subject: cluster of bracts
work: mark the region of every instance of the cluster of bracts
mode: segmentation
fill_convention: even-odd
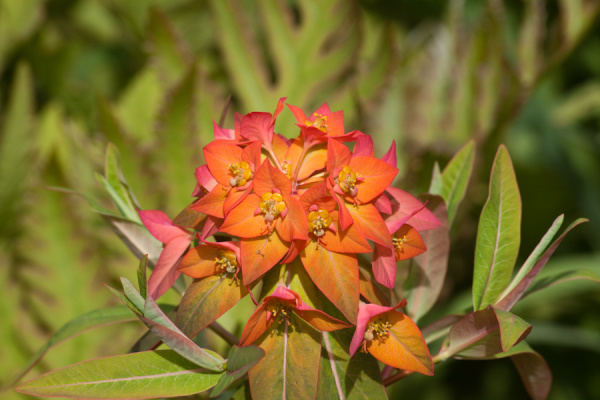
[[[382,287],[393,288],[396,280],[397,262],[422,254],[426,249],[419,232],[440,226],[440,222],[418,199],[400,189],[390,186],[398,173],[395,143],[381,159],[374,157],[374,146],[371,137],[359,131],[345,132],[343,111],[331,112],[326,103],[309,116],[297,107],[286,104],[296,118],[300,134],[292,141],[274,132],[275,120],[283,109],[285,99],[281,99],[274,113],[256,112],[235,116],[235,129],[224,129],[214,123],[214,140],[203,148],[206,164],[196,169],[197,186],[192,195],[197,199],[172,221],[163,212],[151,210],[139,212],[141,219],[152,235],[165,245],[148,284],[148,293],[156,299],[172,286],[181,272],[199,281],[207,278],[225,280],[236,294],[224,296],[221,304],[185,333],[194,335],[229,309],[255,286],[267,272],[278,266],[287,265],[302,266],[314,284],[349,322],[344,322],[308,305],[283,277],[250,317],[241,338],[241,345],[254,343],[276,320],[281,324],[292,312],[322,332],[357,326],[349,351],[352,356],[360,347],[388,365],[427,374],[433,374],[433,366],[426,345],[415,323],[395,308],[404,307],[405,301],[395,305],[381,303],[369,288],[372,283],[359,272],[359,254],[368,255],[370,274]],[[424,355],[418,363],[396,358],[391,340],[386,340],[399,329],[399,335],[415,337]],[[193,240],[199,245],[190,249]],[[185,295],[181,307],[186,308]]]

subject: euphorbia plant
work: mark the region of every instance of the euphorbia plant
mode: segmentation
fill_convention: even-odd
[[[87,361],[42,375],[17,387],[23,393],[82,398],[142,398],[183,396],[210,390],[210,397],[226,398],[248,390],[253,398],[349,398],[362,393],[373,399],[387,397],[385,387],[414,373],[434,375],[434,364],[451,357],[478,359],[512,357],[532,398],[545,398],[550,387],[550,372],[543,359],[523,342],[532,327],[509,310],[523,296],[565,234],[582,220],[575,221],[555,243],[549,244],[563,222],[560,216],[516,275],[511,277],[519,246],[521,204],[511,161],[505,148],[501,145],[492,169],[489,198],[481,214],[477,242],[473,288],[473,311],[451,315],[420,329],[419,320],[432,308],[440,293],[448,265],[449,228],[465,190],[473,166],[474,143],[467,144],[441,173],[435,168],[429,195],[420,200],[392,184],[397,174],[395,143],[381,159],[375,156],[372,138],[359,131],[345,132],[343,111],[332,112],[326,103],[308,116],[296,106],[287,105],[297,120],[299,136],[291,140],[275,132],[276,117],[284,110],[285,99],[279,100],[274,113],[258,112],[235,116],[234,130],[214,125],[214,140],[203,148],[205,163],[196,169],[197,187],[189,189],[195,199],[172,220],[163,211],[139,209],[119,176],[114,147],[108,147],[106,178],[101,179],[119,208],[120,215],[103,211],[136,254],[143,255],[138,272],[138,290],[123,277],[123,292],[111,289],[152,332],[135,345],[136,353]],[[216,321],[247,295],[257,307],[252,314],[234,316],[245,325],[241,332],[229,332]],[[215,331],[231,346],[226,357],[204,347],[198,334],[207,328]],[[111,316],[102,311],[76,319],[71,334],[90,325],[89,320],[106,323],[126,319],[120,308]],[[182,295],[180,304],[158,306],[156,302],[171,287]],[[431,357],[438,339],[443,339],[438,353]],[[164,245],[147,244],[150,236]],[[154,270],[146,280],[148,263]],[[409,273],[396,274],[399,266]],[[163,343],[172,350],[156,348]]]

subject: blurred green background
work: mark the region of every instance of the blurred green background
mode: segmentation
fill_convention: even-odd
[[[101,171],[107,142],[115,142],[121,153],[123,173],[143,208],[164,210],[172,217],[191,201],[194,168],[202,164],[201,147],[212,139],[212,120],[219,121],[231,95],[224,126],[233,127],[233,112],[273,111],[280,96],[309,113],[326,100],[333,110],[344,109],[347,130],[359,129],[374,137],[378,157],[396,140],[400,167],[397,185],[415,194],[427,190],[435,160],[443,167],[453,154],[472,137],[477,142],[476,171],[452,232],[452,249],[447,282],[439,304],[449,310],[470,294],[477,220],[486,197],[490,167],[498,145],[505,142],[515,165],[523,202],[521,261],[530,253],[556,216],[565,212],[567,224],[580,216],[591,220],[567,236],[545,269],[552,271],[577,268],[600,269],[600,2],[594,0],[524,1],[347,0],[0,0],[0,340],[0,388],[10,384],[29,359],[62,324],[85,312],[117,303],[102,284],[117,285],[119,275],[134,280],[137,261],[83,198],[46,189],[60,185],[93,197],[110,208],[108,198],[93,174]],[[558,286],[522,301],[513,311],[534,325],[528,342],[546,358],[555,376],[550,399],[600,399],[600,290],[595,284],[579,281]],[[429,399],[528,398],[510,361],[493,361],[451,361],[437,367],[435,378],[414,376],[391,387],[389,397]],[[97,329],[54,347],[28,377],[89,358],[124,353],[144,330],[138,322]],[[289,137],[297,134],[292,114],[285,110],[275,128]],[[9,391],[0,393],[3,400],[29,397]]]

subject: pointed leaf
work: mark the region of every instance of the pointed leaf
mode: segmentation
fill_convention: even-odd
[[[357,207],[349,205],[348,209],[354,221],[354,224],[365,237],[379,244],[390,247],[392,246],[392,239],[384,222],[379,212],[373,204],[361,204]]]
[[[448,222],[451,227],[459,205],[465,194],[468,182],[470,178],[474,162],[475,150],[474,141],[472,140],[460,149],[460,150],[450,161],[441,174],[442,185],[439,193],[432,193],[441,195],[444,199],[448,208]]]
[[[17,390],[24,393],[40,396],[65,397],[88,399],[92,398],[103,399],[138,399],[164,397],[185,396],[205,391],[216,384],[221,374],[211,372],[199,367],[171,350],[161,350],[135,353],[89,360],[46,373],[19,386]]]
[[[302,262],[307,272],[315,284],[323,293],[346,317],[352,324],[356,319],[358,309],[359,295],[358,263],[355,256],[332,252],[322,247],[318,247],[317,242],[311,241],[307,247],[301,252],[301,256]]]
[[[509,350],[525,338],[530,332],[532,328],[531,324],[528,323],[519,317],[509,312],[495,309],[494,310],[499,325],[502,350],[505,352]]]
[[[505,147],[501,145],[498,150],[492,169],[489,188],[489,197],[483,208],[479,222],[475,255],[475,264],[473,282],[473,302],[475,310],[480,310],[493,303],[510,282],[512,272],[518,253],[520,241],[521,201],[516,179],[510,157]]]
[[[242,377],[265,356],[265,351],[256,346],[251,345],[242,347],[236,346],[232,346],[227,357],[227,369],[226,373],[222,374],[217,384],[211,392],[211,397],[215,397],[219,395],[236,381]]]
[[[147,279],[148,255],[144,255],[144,256],[140,261],[137,272],[138,284],[139,291],[142,298],[146,298],[147,294]]]
[[[427,205],[442,224],[442,226],[436,229],[425,231],[421,233],[427,249],[423,254],[417,256],[411,260],[409,274],[404,286],[404,292],[408,302],[407,314],[417,321],[431,309],[437,300],[441,292],[448,267],[448,259],[450,248],[450,239],[449,235],[446,208],[443,200],[437,196],[430,196]]]
[[[600,275],[592,270],[584,269],[582,270],[572,271],[568,271],[544,277],[534,282],[527,290],[523,296],[524,297],[536,292],[560,283],[569,281],[582,279],[600,283]]]
[[[86,313],[75,318],[68,322],[59,329],[38,352],[31,357],[27,365],[15,380],[17,382],[40,361],[47,351],[57,344],[82,333],[89,329],[119,322],[124,322],[136,320],[136,317],[133,315],[128,307],[122,305],[95,310]]]
[[[281,240],[276,231],[269,235],[251,239],[245,239],[241,241],[241,254],[242,260],[241,265],[243,276],[244,286],[253,282],[265,273],[284,257],[290,247]]]
[[[189,337],[193,337],[235,305],[242,298],[249,293],[246,287],[235,282],[232,278],[223,276],[210,276],[201,280],[197,280],[190,284],[183,297],[179,306],[176,321],[178,327]]]
[[[266,353],[265,357],[253,368],[249,372],[249,382],[253,398],[267,400],[284,398],[288,400],[314,398],[317,388],[319,358],[321,349],[321,336],[319,332],[298,317],[292,314],[288,321],[273,324],[270,330],[265,333],[260,340],[256,342]]]
[[[543,255],[539,258],[535,264],[515,286],[515,287],[497,302],[495,307],[504,310],[510,310],[518,301],[533,282],[546,263],[568,232],[576,226],[588,220],[585,219],[578,219],[565,229],[565,232],[550,245],[546,250]],[[527,269],[527,264],[523,266]],[[525,262],[528,264],[529,259]],[[516,277],[520,277],[518,273]],[[543,240],[546,238],[546,235]]]

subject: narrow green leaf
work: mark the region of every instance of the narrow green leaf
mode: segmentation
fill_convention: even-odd
[[[15,384],[42,359],[46,352],[59,343],[84,332],[89,329],[119,322],[123,322],[137,320],[127,306],[115,306],[107,308],[94,310],[79,316],[68,322],[59,329],[38,352],[31,357],[27,365],[15,380]]]
[[[565,282],[576,280],[588,280],[593,282],[600,283],[600,275],[594,271],[586,269],[581,270],[562,272],[541,278],[533,283],[527,290],[523,296],[524,297],[549,287]]]
[[[254,367],[249,372],[249,380],[252,398],[265,400],[286,398],[287,400],[314,398],[317,389],[318,369],[321,346],[321,333],[293,313],[289,318],[289,322],[284,320],[281,324],[276,323],[255,343],[265,350],[265,357]]]
[[[428,207],[443,225],[439,228],[422,232],[421,235],[427,249],[424,253],[417,256],[410,260],[409,275],[403,286],[405,296],[408,302],[407,314],[416,322],[431,309],[440,295],[445,278],[448,265],[448,259],[450,248],[450,241],[446,207],[442,197],[429,195],[425,198]]]
[[[121,277],[122,284],[124,293],[126,297],[137,309],[140,313],[144,313],[145,300],[135,288],[131,282],[127,278]]]
[[[46,373],[19,386],[17,390],[24,393],[39,396],[65,397],[89,399],[136,399],[184,396],[201,392],[215,386],[221,374],[207,371],[170,350],[161,350],[128,354],[89,360]]]
[[[227,372],[221,376],[217,384],[211,392],[211,397],[216,397],[242,377],[255,365],[264,357],[265,353],[262,349],[256,346],[251,345],[242,347],[232,346],[229,352],[227,360]]]
[[[515,305],[535,279],[547,262],[565,236],[576,226],[588,220],[584,219],[578,219],[565,229],[562,235],[553,242],[530,269],[509,293],[508,292],[496,302],[496,308],[504,310],[510,310]]]
[[[105,155],[105,178],[106,180],[114,190],[125,206],[127,211],[126,216],[133,221],[140,222],[139,216],[137,214],[136,209],[141,207],[137,204],[136,204],[129,188],[122,173],[120,165],[120,158],[119,151],[116,146],[111,143],[108,143]]]
[[[509,283],[517,256],[520,243],[521,201],[516,179],[510,157],[505,147],[501,145],[498,150],[492,169],[489,188],[489,195],[486,203],[483,208],[478,227],[475,255],[475,264],[473,282],[473,304],[475,310],[480,310],[493,303]]]
[[[531,270],[536,262],[552,240],[562,224],[564,220],[564,215],[560,215],[553,223],[552,225],[527,259],[509,285],[499,297],[502,298],[514,289]]]
[[[542,0],[530,0],[525,3],[525,13],[518,42],[518,48],[519,68],[521,84],[525,87],[529,87],[534,83],[541,65],[543,61],[541,56],[543,47],[542,46],[543,35],[546,23],[545,12],[545,2]]]
[[[387,399],[387,394],[382,382],[377,360],[368,353],[358,352],[351,359],[348,350],[353,333],[351,328],[332,332],[322,332],[323,338],[323,346],[321,354],[321,360],[317,392],[317,399],[321,400],[335,399],[337,398],[351,400]]]
[[[441,192],[436,194],[440,194],[444,199],[447,205],[448,211],[448,223],[451,227],[459,205],[465,194],[468,182],[470,178],[474,162],[475,150],[475,144],[472,139],[464,146],[460,150],[450,161],[441,174]]]
[[[138,284],[140,294],[142,298],[147,298],[147,273],[148,255],[146,254],[140,261],[137,272]]]
[[[440,168],[438,163],[437,160],[434,164],[430,186],[428,192],[432,194],[439,195],[443,194],[442,193],[442,176]]]

